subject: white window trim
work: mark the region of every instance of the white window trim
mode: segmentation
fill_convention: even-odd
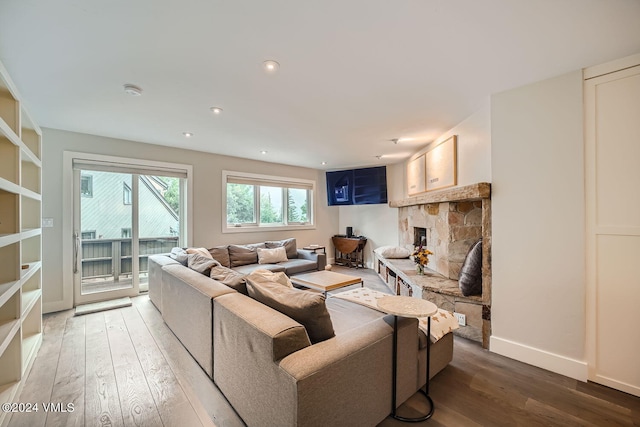
[[[316,229],[315,219],[316,217],[316,180],[303,179],[241,172],[222,170],[222,233],[241,233],[261,231],[282,231],[303,230]],[[308,202],[311,206],[308,212],[310,216],[310,221],[306,223],[300,223],[284,225],[266,225],[254,224],[250,224],[238,226],[229,226],[227,223],[227,182],[229,176],[265,181],[265,186],[274,181],[288,183],[293,185],[300,184],[306,187],[310,187],[311,194]]]

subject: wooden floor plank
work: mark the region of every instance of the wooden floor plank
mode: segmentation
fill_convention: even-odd
[[[204,425],[208,423],[218,426],[231,427],[243,427],[244,424],[224,396],[213,382],[197,363],[163,321],[159,312],[147,297],[133,299],[133,306],[139,311],[149,330],[161,349],[165,358],[173,370],[185,393],[190,400]]]
[[[177,425],[202,426],[194,410],[158,346],[148,330],[138,311],[132,306],[121,311],[151,392],[164,425],[169,426]]]
[[[86,316],[86,361],[85,384],[85,416],[87,420],[91,420],[91,425],[110,427],[119,427],[124,425],[116,382],[110,347],[106,327],[104,313],[95,313]]]
[[[66,322],[56,373],[51,399],[48,403],[61,404],[65,407],[69,404],[73,404],[73,412],[60,411],[47,413],[46,426],[54,427],[63,426],[70,427],[84,425],[84,393],[86,357],[85,346],[85,318],[69,317]]]
[[[144,426],[155,427],[163,425],[151,393],[123,318],[119,310],[112,310],[104,313],[111,352],[117,387],[124,423],[128,426]]]

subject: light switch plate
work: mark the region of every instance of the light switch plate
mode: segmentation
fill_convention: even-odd
[[[51,228],[54,226],[53,223],[53,218],[42,218],[42,227],[45,228]]]

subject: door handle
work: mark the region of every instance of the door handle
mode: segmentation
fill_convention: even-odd
[[[76,231],[73,236],[74,238],[74,264],[73,273],[76,274],[78,273],[78,256],[80,244],[80,237],[78,232]]]

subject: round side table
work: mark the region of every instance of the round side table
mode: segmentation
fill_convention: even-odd
[[[434,412],[434,405],[433,401],[429,395],[430,367],[430,349],[431,343],[430,338],[431,320],[431,316],[436,314],[438,309],[436,305],[428,301],[416,298],[403,296],[386,296],[377,300],[378,308],[383,311],[394,316],[393,347],[393,360],[392,407],[392,416],[396,419],[407,422],[418,422],[430,419]],[[430,410],[426,415],[416,418],[407,418],[396,414],[397,386],[397,353],[398,317],[418,318],[423,317],[428,317],[427,326],[426,373],[426,382],[424,390],[420,389],[430,404]]]

